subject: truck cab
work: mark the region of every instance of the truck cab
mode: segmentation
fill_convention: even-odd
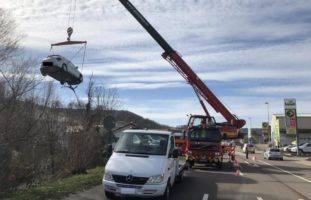
[[[169,199],[171,188],[176,180],[181,180],[185,164],[180,164],[178,157],[178,151],[175,147],[175,141],[172,133],[167,131],[147,130],[126,130],[117,143],[111,156],[106,165],[103,180],[103,184],[106,196],[110,199],[113,199],[117,196],[148,197],[162,197],[162,199]]]
[[[222,168],[223,156],[223,152],[221,143],[222,139],[221,133],[219,127],[217,127],[215,121],[213,117],[198,115],[192,115],[190,116],[186,132],[186,159],[190,168],[196,163],[203,163],[207,165],[216,165],[217,168],[220,169]]]

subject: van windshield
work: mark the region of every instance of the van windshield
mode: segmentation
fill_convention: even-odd
[[[157,155],[166,155],[168,142],[168,135],[163,134],[145,133],[139,133],[131,132],[129,133],[124,133],[121,137],[116,145],[115,150],[116,153],[129,153],[138,154]]]

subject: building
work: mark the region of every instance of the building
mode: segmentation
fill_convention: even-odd
[[[271,124],[271,138],[273,138],[275,146],[276,145],[281,145],[290,144],[294,141],[296,141],[296,134],[290,134],[286,133],[285,118],[285,116],[280,114],[274,114],[272,115]],[[299,143],[307,142],[311,142],[311,114],[307,115],[298,115],[297,120],[297,124],[299,139]]]

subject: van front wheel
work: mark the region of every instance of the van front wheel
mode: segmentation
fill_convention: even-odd
[[[171,187],[168,181],[166,188],[165,192],[164,192],[163,196],[161,196],[160,200],[169,200],[170,198]]]
[[[111,192],[105,191],[105,195],[108,199],[113,200],[115,199],[115,195]]]

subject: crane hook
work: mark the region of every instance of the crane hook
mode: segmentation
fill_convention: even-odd
[[[67,30],[68,38],[67,36],[67,41],[70,41],[70,38],[73,32],[73,28],[72,27],[68,27]]]

